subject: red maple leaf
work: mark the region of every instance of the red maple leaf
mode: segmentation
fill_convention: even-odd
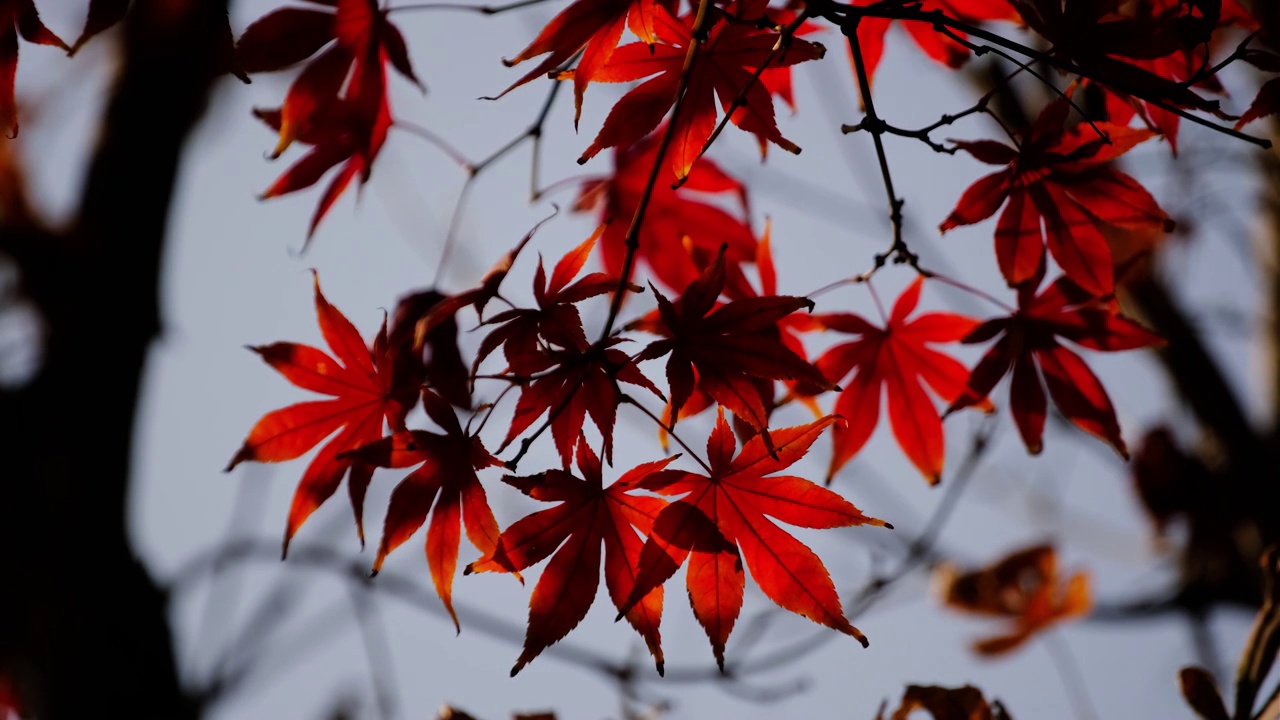
[[[373,0],[312,0],[313,4],[334,6],[334,11],[285,7],[269,14],[248,27],[236,47],[240,64],[250,72],[276,71],[307,60],[332,42],[332,46],[311,61],[291,86],[280,110],[255,110],[256,115],[279,133],[279,141],[271,157],[278,157],[296,140],[315,146],[261,195],[264,200],[311,187],[339,163],[344,165],[323,194],[309,227],[308,240],[325,214],[357,175],[366,182],[392,123],[387,97],[385,65],[389,64],[417,84],[403,37]]]
[[[984,321],[962,341],[977,344],[1001,336],[974,367],[963,393],[953,402],[948,412],[982,402],[1002,377],[1011,373],[1010,404],[1012,415],[1030,454],[1040,453],[1047,408],[1045,388],[1062,415],[1085,432],[1104,440],[1126,459],[1128,455],[1114,409],[1103,385],[1078,355],[1058,341],[1060,337],[1085,348],[1100,351],[1122,351],[1161,344],[1160,338],[1085,291],[1069,278],[1061,277],[1037,296],[1042,276],[1018,288],[1019,307],[1010,316]]]
[[[586,350],[540,350],[519,356],[512,365],[536,377],[522,388],[507,435],[498,451],[503,450],[545,414],[549,414],[552,436],[565,467],[569,466],[573,449],[588,414],[603,436],[605,458],[612,462],[613,430],[618,406],[623,399],[618,383],[622,382],[645,388],[661,399],[661,392],[640,371],[633,360],[624,352],[614,347],[625,340],[616,337]]]
[[[406,541],[426,522],[428,513],[432,514],[425,545],[426,557],[437,593],[458,629],[458,619],[452,604],[452,585],[458,558],[462,525],[472,544],[484,555],[492,554],[499,536],[498,526],[477,475],[477,470],[502,464],[484,448],[479,437],[463,430],[449,402],[425,388],[422,395],[424,409],[433,422],[444,430],[444,434],[415,430],[404,430],[349,452],[348,456],[374,466],[399,469],[418,465],[392,491],[373,573],[379,572],[387,555]]]
[[[494,326],[479,347],[472,371],[500,345],[513,369],[521,373],[521,359],[537,357],[541,341],[561,349],[585,352],[589,346],[576,303],[616,290],[618,280],[607,273],[595,272],[575,281],[605,227],[601,227],[585,241],[561,258],[548,278],[540,258],[535,275],[533,287],[537,308],[513,308],[490,317],[484,324]]]
[[[1173,223],[1139,182],[1108,164],[1154,133],[1109,123],[1081,124],[1067,131],[1063,126],[1071,106],[1062,98],[1042,111],[1019,150],[996,141],[960,142],[960,147],[987,164],[1008,165],[1005,169],[979,179],[965,191],[954,210],[940,226],[941,231],[980,222],[1004,207],[996,226],[995,245],[999,268],[1011,287],[1025,283],[1039,272],[1046,248],[1065,273],[1081,287],[1098,296],[1110,295],[1114,286],[1113,256],[1104,232],[1108,227],[1154,234],[1172,230]]]
[[[761,288],[757,291],[743,273],[741,264],[726,264],[725,297],[735,299],[777,296],[777,277],[771,246],[771,223],[768,220],[756,248],[755,261]],[[778,342],[802,359],[808,359],[800,334],[824,329],[819,320],[807,313],[791,313],[777,322]],[[670,403],[664,409],[663,426],[659,428],[659,438],[665,450],[668,445],[667,426],[672,426],[680,419],[695,416],[717,403],[697,386],[695,381],[695,388],[688,401],[675,413]],[[804,381],[786,380],[791,399],[797,399],[813,410],[816,416],[822,415],[812,397],[825,389],[808,385]],[[756,378],[755,382],[765,403],[766,416],[770,416],[775,407],[771,381]],[[714,260],[715,255],[709,256],[699,248],[691,246],[688,250],[696,265],[705,270]],[[749,439],[757,431],[749,424],[741,421],[735,416],[734,428],[741,440]],[[655,311],[637,326],[652,327],[659,319]]]
[[[737,126],[760,137],[762,150],[766,140],[795,153],[799,148],[782,136],[777,128],[772,98],[764,79],[752,82],[755,71],[766,61],[780,33],[756,28],[749,20],[764,17],[766,0],[740,0],[724,11],[744,20],[714,24],[693,60],[679,116],[672,119],[674,139],[666,157],[678,181],[685,179],[717,124],[717,99]],[[675,102],[695,21],[692,13],[679,20],[660,6],[655,6],[655,32],[660,42],[654,45],[641,42],[618,47],[608,64],[594,74],[594,80],[602,82],[630,82],[656,75],[626,94],[610,111],[598,136],[578,161],[582,164],[604,148],[633,145],[656,128]],[[794,38],[768,65],[778,69],[824,56],[822,45]],[[733,103],[745,93],[744,104],[736,108]]]
[[[560,640],[581,622],[595,599],[599,581],[602,545],[604,552],[604,577],[609,596],[620,610],[635,588],[643,539],[637,532],[648,536],[654,519],[667,503],[658,498],[628,494],[641,482],[668,466],[677,456],[642,464],[628,471],[607,488],[603,487],[601,462],[581,436],[577,449],[577,461],[582,477],[554,469],[532,476],[506,476],[503,481],[537,500],[562,504],[524,517],[503,531],[493,552],[468,566],[464,572],[518,572],[552,557],[532,593],[525,647],[511,672],[513,676],[545,648]],[[663,590],[656,586],[624,614],[645,641],[661,675],[664,669],[659,628],[662,612]]]
[[[360,66],[390,64],[407,79],[420,85],[408,56],[407,46],[401,33],[388,19],[389,10],[380,9],[376,0],[306,0],[310,4],[300,7],[285,7],[272,11],[250,25],[238,41],[236,50],[241,68],[250,73],[278,71],[309,60],[333,41],[358,75],[363,74]]]
[[[393,371],[394,359],[386,343],[386,323],[375,337],[372,353],[352,323],[323,297],[316,277],[315,300],[321,333],[337,359],[311,346],[281,342],[251,349],[296,386],[329,396],[333,399],[304,402],[268,413],[257,422],[225,470],[229,471],[242,461],[277,462],[295,459],[338,432],[315,456],[300,481],[293,497],[284,538],[284,552],[303,521],[335,492],[344,475],[351,471],[348,483],[357,529],[363,544],[363,501],[373,470],[369,463],[355,462],[341,454],[384,437],[384,420],[393,429],[404,429],[404,420],[417,392],[417,384],[402,383]]]
[[[575,100],[575,128],[580,116],[585,89],[612,57],[625,28],[629,28],[644,44],[653,45],[657,40],[654,29],[656,9],[660,3],[655,0],[577,0],[555,16],[529,45],[513,58],[503,60],[504,65],[510,67],[540,55],[548,55],[538,65],[501,93],[498,98],[516,88],[559,68],[581,50],[582,55],[573,73]],[[670,12],[674,10],[674,3],[664,0],[661,5]]]
[[[1192,77],[1180,70],[1190,58],[1196,72],[1205,65],[1202,46],[1209,43],[1223,16],[1224,4],[1218,0],[1183,2],[1179,0],[1154,0],[1136,3],[1100,2],[1062,2],[1058,0],[1009,0],[1027,26],[1053,44],[1049,54],[1069,60],[1081,69],[1082,75],[1104,85],[1124,98],[1134,97],[1145,106],[1157,107],[1155,101],[1168,106],[1198,109],[1224,117],[1218,109],[1219,102],[1202,98],[1190,87]],[[1226,6],[1228,18],[1238,12]]]
[[[16,137],[19,127],[14,92],[19,50],[19,35],[28,42],[57,47],[68,51],[68,46],[45,26],[40,19],[33,0],[0,0],[0,129],[11,138]]]
[[[694,263],[685,244],[714,253],[722,244],[728,246],[727,257],[730,262],[751,261],[754,256],[756,240],[747,221],[698,198],[729,193],[737,195],[745,217],[747,204],[746,189],[739,180],[728,175],[709,159],[703,158],[695,164],[685,184],[677,190],[662,182],[654,183],[645,219],[638,233],[637,264],[647,264],[656,280],[675,292],[680,292],[700,275],[701,268]],[[600,207],[600,220],[606,226],[600,241],[603,264],[606,271],[616,276],[622,272],[626,252],[625,237],[647,185],[663,128],[632,146],[615,148],[615,170],[612,177],[593,179],[584,183],[574,207],[577,212]]]
[[[669,355],[666,367],[672,413],[676,418],[696,387],[766,436],[771,392],[762,391],[758,380],[783,380],[803,382],[823,391],[835,388],[817,369],[781,341],[778,324],[789,315],[802,308],[812,309],[814,303],[806,298],[787,296],[747,297],[716,306],[725,287],[726,268],[723,250],[674,303],[654,289],[658,304],[657,322],[641,322],[643,329],[666,337],[649,344],[637,357],[637,362]]]
[[[1204,75],[1203,70],[1208,66],[1207,59],[1211,43],[1189,44],[1163,57],[1145,58],[1126,58],[1126,62],[1148,71],[1156,76],[1186,85],[1190,83],[1207,91],[1223,94],[1225,90],[1215,75]],[[1180,118],[1177,114],[1154,103],[1115,90],[1103,84],[1108,120],[1120,124],[1129,124],[1134,117],[1139,117],[1146,126],[1163,135],[1176,156]],[[1236,0],[1222,0],[1216,28],[1239,27],[1250,31],[1257,28],[1257,21]],[[1175,17],[1183,11],[1180,0],[1148,0],[1157,15]]]
[[[833,433],[834,451],[828,472],[828,481],[866,444],[879,421],[882,394],[886,395],[891,427],[902,451],[932,485],[941,480],[945,450],[943,425],[933,400],[925,390],[925,384],[947,404],[956,400],[964,389],[969,371],[956,360],[927,346],[934,343],[953,343],[965,338],[979,323],[974,319],[951,313],[925,313],[909,319],[918,304],[923,278],[918,278],[899,297],[882,329],[856,314],[846,313],[817,315],[814,319],[830,330],[861,336],[857,340],[836,345],[828,350],[814,363],[831,381],[843,384],[833,412],[847,420],[845,427],[837,426]]]
[[[971,24],[995,20],[1012,20],[1018,16],[1007,0],[924,0],[913,4],[921,12],[941,12],[949,17]],[[928,57],[953,69],[961,67],[971,54],[966,47],[926,22],[902,21],[902,25],[915,43]],[[884,38],[889,28],[895,21],[887,18],[865,17],[858,21],[857,36],[864,58],[868,77],[873,80],[884,50]],[[875,0],[854,0],[853,6],[866,6],[874,4]],[[955,31],[956,36],[964,38],[965,34]]]
[[[636,487],[668,495],[683,495],[659,513],[641,554],[636,586],[620,610],[626,612],[688,562],[687,585],[693,612],[708,634],[718,664],[723,670],[725,645],[741,609],[744,586],[743,562],[764,594],[783,608],[857,638],[865,647],[867,639],[845,618],[838,595],[824,564],[810,549],[773,522],[772,518],[794,526],[819,529],[863,525],[889,526],[883,521],[868,517],[837,494],[797,476],[773,475],[800,460],[825,428],[839,420],[831,415],[807,425],[771,431],[775,446],[768,448],[760,434],[748,441],[734,458],[735,438],[721,411],[707,445],[710,475],[682,472],[657,473],[637,482]]]

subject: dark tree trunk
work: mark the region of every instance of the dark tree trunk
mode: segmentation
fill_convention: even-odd
[[[32,383],[0,395],[0,447],[5,461],[0,490],[0,664],[40,718],[84,718],[116,713],[137,718],[185,718],[197,716],[199,701],[182,686],[174,658],[166,592],[153,581],[130,546],[126,522],[138,394],[149,348],[160,329],[157,287],[174,185],[188,133],[203,113],[210,88],[229,58],[225,0],[137,0],[124,27],[124,60],[86,179],[77,220],[69,232],[58,234],[31,227],[5,227],[0,217],[0,248],[18,263],[23,290],[42,312],[47,331],[44,363]]]

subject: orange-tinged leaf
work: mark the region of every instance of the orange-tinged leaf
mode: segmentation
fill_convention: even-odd
[[[959,342],[977,326],[977,320],[950,313],[924,313],[911,320],[924,281],[920,277],[906,289],[895,304],[883,329],[852,313],[819,315],[816,319],[830,330],[859,336],[856,341],[835,345],[814,362],[829,380],[843,387],[834,411],[848,422],[844,427],[837,426],[833,432],[834,450],[828,473],[828,481],[865,445],[879,421],[882,395],[886,395],[890,425],[902,451],[931,484],[941,480],[944,456],[944,436],[940,413],[924,388],[926,384],[946,403],[954,402],[964,389],[968,373],[959,362],[929,347],[933,344]]]
[[[351,499],[359,536],[363,542],[362,507],[371,469],[341,454],[383,437],[384,425],[400,429],[418,388],[390,370],[385,342],[374,342],[380,353],[375,357],[350,321],[326,300],[320,290],[318,275],[315,281],[315,302],[321,332],[336,358],[316,348],[292,343],[278,343],[252,349],[295,386],[334,397],[329,400],[303,402],[266,414],[255,425],[227,467],[228,472],[242,461],[277,462],[295,459],[338,431],[310,463],[294,495],[285,532],[284,549],[306,518],[335,492],[343,477],[351,470]],[[386,337],[385,322],[378,336]]]
[[[937,571],[943,600],[949,607],[968,612],[1012,619],[1012,625],[1007,632],[975,642],[974,649],[980,654],[995,655],[1009,652],[1019,647],[1036,634],[1060,622],[1087,614],[1091,606],[1088,575],[1078,572],[1065,579],[1059,573],[1056,552],[1051,546],[1041,545],[1015,552],[990,566],[962,573],[948,564]]]
[[[617,148],[614,157],[616,170],[611,178],[590,180],[584,184],[575,205],[577,211],[598,207],[604,230],[599,241],[604,269],[615,277],[621,273],[626,252],[625,235],[642,197],[649,197],[649,209],[637,239],[636,266],[647,265],[654,279],[667,288],[680,292],[699,276],[701,269],[691,252],[684,247],[686,242],[696,250],[712,257],[722,244],[728,245],[727,256],[731,262],[751,262],[756,255],[756,239],[746,219],[747,196],[744,186],[705,157],[696,163],[686,183],[678,189],[672,189],[668,183],[657,182],[646,195],[649,174],[652,168],[663,127],[631,148]],[[704,201],[705,194],[737,195],[741,209],[733,213]]]
[[[717,100],[726,112],[734,109],[733,103],[744,94],[744,104],[737,107],[729,119],[737,126],[794,153],[799,149],[782,136],[775,123],[773,103],[767,83],[778,76],[755,76],[778,38],[778,33],[759,29],[746,19],[766,16],[766,2],[759,0],[739,0],[725,11],[745,21],[715,23],[700,46],[689,74],[680,113],[671,119],[674,141],[666,158],[677,180],[686,179],[717,124]],[[606,147],[629,147],[650,133],[674,105],[689,48],[694,15],[676,18],[661,4],[653,4],[657,44],[642,42],[618,47],[607,64],[593,72],[593,80],[607,82],[628,82],[656,75],[624,96],[611,110],[599,135],[578,161],[585,162]],[[819,44],[793,38],[782,53],[774,57],[768,67],[778,69],[822,57],[825,51]]]
[[[809,425],[773,430],[771,449],[761,433],[752,438],[733,456],[734,439],[722,409],[708,443],[709,476],[688,472],[656,474],[638,483],[639,487],[679,498],[660,512],[641,554],[637,585],[622,609],[626,610],[673,575],[682,564],[689,563],[687,583],[695,615],[708,634],[718,663],[723,669],[723,647],[741,606],[743,577],[737,563],[740,557],[765,595],[784,608],[852,636],[866,645],[866,638],[845,619],[836,590],[825,567],[812,551],[774,523],[771,517],[791,525],[818,528],[887,524],[869,517],[835,493],[800,478],[773,475],[800,460],[824,430],[838,420],[831,415]]]

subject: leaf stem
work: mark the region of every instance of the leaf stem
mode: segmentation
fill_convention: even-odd
[[[652,420],[670,436],[710,475],[712,471],[708,463],[682,439],[675,433],[674,428],[666,425],[662,420],[646,407],[629,395],[624,393],[619,395],[619,402],[629,404],[635,407]]]

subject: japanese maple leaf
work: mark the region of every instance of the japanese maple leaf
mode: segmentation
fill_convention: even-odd
[[[1029,548],[1012,554],[991,566],[963,573],[950,566],[939,568],[943,600],[949,607],[977,614],[1013,618],[1013,627],[1007,632],[974,643],[975,652],[985,655],[1003,654],[1018,648],[1037,633],[1066,619],[1086,614],[1091,606],[1088,575],[1081,571],[1064,580],[1058,571],[1056,551],[1048,545]]]
[[[979,343],[1001,336],[975,366],[961,395],[952,403],[948,412],[982,402],[1004,375],[1011,373],[1010,406],[1014,421],[1030,454],[1040,453],[1047,408],[1045,389],[1063,415],[1080,429],[1110,444],[1125,459],[1128,455],[1114,409],[1103,385],[1078,355],[1058,341],[1060,337],[1085,348],[1100,351],[1121,351],[1160,344],[1162,339],[1093,297],[1069,278],[1061,277],[1038,295],[1039,277],[1019,288],[1019,307],[1010,316],[984,321],[962,340],[966,343]]]
[[[977,327],[977,320],[956,314],[936,312],[911,317],[918,303],[924,278],[918,278],[900,295],[882,329],[855,313],[821,314],[814,319],[830,330],[859,336],[857,340],[833,346],[815,361],[816,366],[833,382],[841,383],[843,388],[833,410],[848,421],[844,427],[837,426],[833,432],[834,450],[828,472],[828,481],[866,444],[879,421],[882,395],[886,395],[891,428],[902,451],[932,485],[941,480],[945,452],[943,424],[934,402],[925,389],[925,384],[947,404],[956,400],[964,389],[969,371],[956,360],[929,347],[932,343],[957,343]]]
[[[33,0],[0,0],[0,129],[11,138],[16,137],[19,127],[14,92],[19,50],[18,41],[19,35],[29,43],[53,46],[68,50],[67,45],[44,25],[40,19]]]
[[[739,264],[726,264],[726,281],[723,296],[733,299],[768,297],[777,296],[777,275],[771,248],[771,223],[767,221],[756,249],[755,262],[760,281],[760,290],[756,289],[746,278]],[[819,320],[807,313],[791,313],[776,323],[779,342],[800,358],[808,360],[807,354],[800,337],[802,333],[824,329]],[[695,389],[677,414],[669,402],[664,411],[663,426],[659,428],[659,438],[665,450],[667,446],[667,426],[673,426],[680,419],[696,415],[717,403],[698,387],[695,367]],[[812,396],[823,392],[825,388],[807,385],[804,381],[788,380],[790,397],[796,398],[815,410],[815,416],[821,415]],[[766,418],[775,408],[772,380],[755,378],[754,382],[765,405]],[[718,254],[708,257],[696,247],[689,247],[696,265],[705,270]],[[740,438],[746,439],[755,434],[756,429],[748,423],[734,423]],[[636,326],[643,328],[655,328],[660,320],[656,311]]]
[[[1181,78],[1165,77],[1159,74],[1171,68],[1151,62],[1179,53],[1195,52],[1195,46],[1209,42],[1221,18],[1222,2],[1189,2],[1159,0],[1126,4],[1118,0],[1099,0],[1088,2],[1063,2],[1059,0],[1009,0],[1027,26],[1053,44],[1049,54],[1069,60],[1083,71],[1083,75],[1103,84],[1120,94],[1145,101],[1221,114],[1217,102],[1201,97]]]
[[[414,72],[402,34],[388,19],[388,10],[380,9],[376,0],[308,0],[301,7],[285,7],[272,11],[250,25],[238,41],[237,48],[240,64],[246,72],[253,73],[279,71],[307,60],[335,41],[350,65],[383,64],[389,63],[403,76],[416,84],[421,84]]]
[[[1013,20],[1017,14],[1007,0],[924,0],[912,4],[921,12],[940,12],[952,18],[971,24],[995,20]],[[953,69],[961,67],[971,54],[966,47],[926,22],[903,21],[902,25],[915,43],[928,57]],[[893,21],[887,18],[865,17],[858,21],[857,34],[869,78],[873,79],[884,50],[884,38]],[[855,0],[852,4],[856,6],[870,6],[877,0]],[[960,38],[966,37],[963,33],[955,32]]]
[[[424,409],[430,418],[444,433],[414,430],[404,430],[349,452],[349,456],[371,465],[396,469],[417,466],[393,489],[384,523],[383,534],[373,566],[373,574],[379,572],[388,554],[409,539],[426,521],[428,513],[432,515],[425,546],[427,560],[437,593],[458,629],[458,620],[452,604],[452,584],[456,568],[463,524],[470,542],[485,556],[494,551],[499,535],[497,524],[477,475],[478,470],[502,464],[484,448],[479,437],[464,431],[448,401],[424,388],[422,395]]]
[[[499,97],[562,66],[581,50],[582,55],[573,73],[575,100],[575,128],[580,117],[585,89],[612,57],[625,28],[629,28],[644,44],[653,45],[657,40],[654,29],[657,0],[577,0],[554,17],[528,46],[513,58],[503,60],[504,65],[510,67],[541,55],[548,55],[539,64],[501,93]],[[663,7],[669,11],[674,10],[674,3],[664,0]]]
[[[522,358],[538,356],[540,340],[562,349],[585,352],[589,346],[576,303],[617,290],[618,280],[607,273],[595,272],[575,280],[587,261],[604,227],[603,225],[585,241],[561,258],[548,278],[540,258],[533,285],[536,308],[514,308],[492,316],[484,324],[494,326],[482,341],[472,371],[491,353],[501,345],[512,368],[520,373]]]
[[[1108,164],[1154,133],[1108,123],[1083,123],[1068,131],[1063,126],[1070,107],[1062,98],[1049,105],[1036,120],[1020,150],[995,141],[962,142],[958,145],[984,163],[1008,166],[1002,170],[979,179],[965,191],[954,210],[939,227],[941,231],[980,222],[1004,207],[996,226],[995,249],[1001,273],[1012,288],[1026,282],[1036,274],[1044,260],[1045,247],[1066,274],[1081,287],[1098,296],[1110,295],[1114,287],[1113,257],[1104,230],[1111,228],[1154,234],[1172,230],[1174,224],[1140,183]]]
[[[662,181],[654,184],[645,218],[638,235],[637,264],[647,264],[657,282],[678,293],[699,277],[701,271],[685,248],[685,243],[714,253],[723,244],[728,246],[727,255],[730,262],[749,261],[754,257],[756,242],[754,234],[745,218],[747,198],[743,184],[723,171],[709,159],[703,158],[696,162],[685,184],[677,190]],[[612,177],[592,179],[583,184],[575,206],[577,212],[599,207],[601,221],[606,227],[600,239],[601,253],[605,270],[614,276],[621,275],[626,252],[625,237],[647,185],[663,129],[659,130],[632,146],[615,148],[615,170]],[[700,198],[733,193],[742,205],[742,218]]]
[[[1262,84],[1250,105],[1237,121],[1234,128],[1239,129],[1255,120],[1273,115],[1280,110],[1280,77],[1273,77]],[[1259,70],[1266,73],[1280,73],[1280,53],[1269,50],[1255,48],[1246,51],[1242,58]],[[1270,39],[1267,35],[1263,39]]]
[[[281,140],[272,157],[277,157],[295,140],[311,145],[312,149],[282,175],[259,197],[264,200],[310,188],[335,167],[342,166],[323,193],[309,225],[307,236],[308,242],[321,221],[341,195],[356,177],[367,180],[373,164],[385,141],[391,122],[390,110],[380,85],[366,85],[366,90],[374,95],[375,113],[370,115],[367,99],[363,97],[352,99],[325,93],[312,93],[312,85],[331,81],[336,76],[326,75],[329,68],[346,63],[341,53],[331,50],[306,69],[291,88],[283,106],[276,110],[254,110],[255,116],[280,133]],[[374,68],[373,73],[381,73],[381,68]]]
[[[284,539],[285,554],[292,536],[313,511],[334,494],[343,477],[350,471],[348,485],[358,533],[363,544],[363,501],[373,470],[371,464],[353,461],[342,453],[383,438],[384,422],[396,431],[404,428],[404,420],[417,392],[417,385],[400,382],[393,371],[394,359],[387,346],[385,322],[375,339],[371,353],[353,324],[323,297],[316,277],[315,300],[320,329],[334,356],[311,346],[282,342],[251,348],[295,386],[333,397],[325,400],[303,402],[268,413],[257,422],[225,470],[229,471],[243,461],[276,462],[296,459],[332,435],[307,468],[295,492],[290,509]]]
[[[800,149],[780,134],[775,121],[773,101],[764,79],[752,82],[755,71],[762,65],[780,36],[777,32],[762,30],[747,22],[721,22],[712,27],[693,60],[679,115],[672,119],[674,138],[666,157],[678,181],[686,178],[717,123],[716,99],[738,127],[757,135],[761,142],[772,142],[793,153]],[[656,75],[629,92],[613,107],[596,139],[578,161],[582,164],[606,147],[630,146],[654,130],[672,107],[680,85],[694,21],[693,14],[678,20],[658,4],[654,6],[654,31],[660,41],[656,46],[641,42],[620,46],[606,65],[595,73],[593,79],[602,82],[630,82]],[[768,66],[779,68],[822,57],[825,51],[821,45],[795,38]],[[767,0],[740,0],[724,12],[744,18],[763,17]],[[735,108],[734,101],[745,94],[743,106]]]
[[[282,7],[249,26],[236,48],[241,65],[251,72],[278,70],[308,59],[327,45],[333,44],[309,63],[291,87],[280,110],[254,112],[280,135],[272,157],[278,157],[296,140],[315,147],[261,195],[267,199],[310,187],[335,166],[344,164],[322,196],[309,228],[308,240],[328,210],[356,176],[366,183],[392,123],[387,97],[385,67],[388,63],[417,84],[403,38],[374,0],[313,0],[313,4],[333,6],[333,10]]]
[[[548,414],[552,436],[565,467],[569,466],[574,445],[589,415],[603,436],[605,457],[612,463],[613,431],[617,408],[623,399],[618,383],[623,382],[646,389],[661,398],[661,392],[643,375],[630,356],[613,346],[625,341],[615,337],[602,344],[583,349],[527,352],[512,361],[513,369],[536,376],[521,391],[507,435],[498,451],[502,451],[544,414]]]
[[[825,391],[835,387],[817,369],[781,341],[777,324],[793,312],[814,306],[808,298],[785,296],[748,297],[716,306],[726,284],[725,254],[723,250],[674,303],[655,289],[659,314],[659,321],[645,328],[665,337],[650,344],[637,356],[637,360],[655,359],[669,354],[666,369],[673,417],[677,417],[696,385],[700,389],[761,433],[767,430],[769,399],[755,380],[788,380],[804,382]]]
[[[824,564],[810,549],[773,522],[816,529],[864,525],[888,526],[884,521],[868,517],[837,494],[797,476],[775,475],[801,459],[825,428],[838,421],[832,415],[807,425],[772,431],[773,454],[760,434],[749,440],[735,458],[735,438],[721,411],[707,445],[709,476],[687,472],[653,474],[635,483],[637,487],[670,496],[682,495],[659,513],[642,551],[635,588],[620,610],[627,612],[688,562],[687,585],[695,616],[707,632],[718,664],[723,670],[725,645],[741,609],[744,586],[743,562],[764,594],[783,608],[854,637],[866,646],[866,638],[845,618],[838,595]]]
[[[554,469],[532,476],[506,476],[503,481],[539,501],[561,503],[555,507],[530,514],[504,530],[491,554],[467,566],[465,572],[518,572],[552,557],[532,593],[525,646],[510,674],[514,675],[550,645],[560,640],[583,620],[596,597],[603,553],[605,583],[611,600],[619,610],[634,591],[643,541],[637,531],[647,537],[654,519],[667,503],[658,498],[628,494],[639,483],[662,470],[678,456],[642,464],[628,471],[607,488],[603,486],[601,462],[582,437],[577,444],[577,461],[582,477]],[[663,590],[656,586],[624,614],[644,640],[654,658],[659,674],[664,673],[659,626],[662,614]]]
[[[1186,45],[1163,57],[1145,58],[1126,58],[1127,62],[1162,78],[1216,93],[1225,93],[1224,89],[1215,75],[1204,76],[1203,70],[1210,65],[1207,61],[1211,43],[1198,43]],[[1108,120],[1120,124],[1129,124],[1134,117],[1140,118],[1142,122],[1165,138],[1176,156],[1180,117],[1175,113],[1158,105],[1103,85]],[[1251,31],[1257,27],[1257,23],[1248,12],[1234,0],[1222,0],[1216,28],[1237,27]],[[1178,0],[1149,0],[1148,5],[1153,8],[1155,14],[1175,17],[1183,11],[1183,3]]]

